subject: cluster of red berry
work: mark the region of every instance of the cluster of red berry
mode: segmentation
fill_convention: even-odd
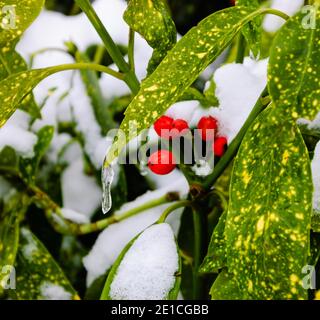
[[[220,157],[224,154],[227,143],[227,137],[219,136],[218,129],[218,122],[213,116],[209,116],[205,117],[202,117],[198,123],[197,128],[202,140],[212,142],[212,150],[215,156]],[[184,119],[176,119],[166,116],[162,116],[154,123],[154,128],[159,137],[170,140],[183,136],[187,132],[189,131],[189,125]],[[164,175],[173,171],[176,166],[176,161],[172,152],[167,150],[160,150],[151,154],[148,161],[148,166],[151,171],[159,175]]]

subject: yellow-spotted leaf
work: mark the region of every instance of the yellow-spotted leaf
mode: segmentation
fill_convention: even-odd
[[[226,245],[224,232],[225,230],[225,223],[227,215],[225,211],[220,218],[218,223],[213,232],[209,246],[207,255],[204,260],[200,268],[200,272],[205,273],[213,273],[211,272],[217,273],[221,269],[226,266],[226,262],[227,258],[226,253]]]
[[[8,272],[11,271],[8,267],[9,267],[13,266],[15,261],[18,248],[19,238],[19,227],[20,221],[28,207],[27,200],[25,197],[20,194],[15,194],[4,204],[4,208],[1,210],[0,217],[0,270],[4,270],[8,268]],[[7,277],[9,278],[7,273],[4,272],[0,273],[0,288],[10,283],[4,283]]]
[[[309,156],[300,132],[293,121],[278,117],[277,110],[271,107],[265,110],[256,120],[247,133],[242,143],[235,161],[230,189],[230,199],[226,223],[225,233],[227,245],[227,262],[228,270],[235,278],[244,297],[251,299],[302,299],[307,298],[307,292],[302,285],[303,274],[301,269],[308,263],[310,230],[312,207],[312,193],[313,189]]]
[[[31,24],[36,18],[39,14],[44,4],[44,0],[0,0],[0,6],[1,10],[0,17],[1,24],[0,33],[0,45],[2,53],[9,51],[15,47],[16,43],[21,36],[24,32]]]
[[[166,0],[130,0],[127,9],[124,14],[124,19],[132,29],[140,34],[154,50],[153,55],[149,63],[148,69],[148,73],[152,73],[156,67],[166,55],[167,51],[171,49],[176,42],[177,34],[175,25],[170,15]]]
[[[13,74],[25,71],[27,70],[27,65],[23,58],[14,50],[7,51],[9,52],[0,53],[0,81],[4,79]],[[34,118],[40,118],[41,116],[40,110],[34,99],[32,92],[19,104],[19,108],[27,112]],[[0,90],[1,92],[1,87]]]
[[[262,17],[260,16],[255,19],[247,24],[247,25],[243,27],[242,32],[248,44],[249,49],[250,49],[254,56],[258,57],[260,53],[261,44],[262,24]],[[254,9],[258,9],[260,5],[258,0],[237,0],[236,5],[249,7]]]
[[[69,65],[63,65],[39,69],[30,70],[13,74],[8,77],[0,82],[0,127],[3,126],[10,116],[12,115],[19,105],[28,95],[34,88],[37,85],[44,79],[49,76],[55,73],[67,70],[83,69],[87,67],[85,66],[78,67],[80,66],[76,64],[71,64]]]
[[[212,286],[210,291],[210,295],[212,300],[239,300],[243,299],[243,297],[237,283],[232,275],[225,269],[223,269],[215,280]]]
[[[21,36],[36,18],[39,14],[44,4],[44,0],[21,0],[17,1],[13,0],[7,0],[5,1],[0,1],[0,48],[0,80],[2,80],[13,74],[27,70],[27,65],[23,59],[15,50],[16,45]],[[40,112],[39,108],[35,102],[32,93],[19,105],[19,108],[28,112],[33,118],[40,118]]]
[[[53,137],[54,133],[54,126],[45,126],[41,128],[37,134],[38,140],[34,147],[34,157],[30,159],[31,158],[20,158],[20,171],[24,180],[29,184],[33,184],[35,181],[36,175],[40,162],[42,158],[45,154],[49,147]]]
[[[130,104],[125,113],[125,118],[121,125],[122,132],[125,133],[126,139],[119,139],[115,142],[110,151],[105,165],[108,166],[118,155],[127,142],[137,136],[142,130],[150,127],[166,110],[169,107],[179,99],[185,91],[196,79],[203,70],[231,43],[237,33],[249,22],[261,13],[250,8],[240,7],[233,7],[214,13],[199,23],[199,25],[193,28],[171,49],[154,72],[142,83],[140,91]]]
[[[277,106],[279,112],[289,114],[294,118],[302,117],[310,119],[314,118],[320,109],[320,89],[319,82],[320,66],[319,62],[320,50],[320,7],[315,5],[314,18],[309,20],[304,11],[300,12],[288,20],[286,24],[281,28],[274,41],[271,50],[268,71],[268,83],[270,95]]]
[[[16,289],[9,292],[10,298],[21,300],[66,300],[79,299],[79,297],[58,265],[44,246],[28,228],[21,228],[19,247],[15,265],[16,271]]]
[[[181,279],[181,263],[174,234],[170,226],[165,223],[161,223],[150,226],[128,243],[121,253],[110,271],[101,296],[101,300],[174,300],[178,297]]]

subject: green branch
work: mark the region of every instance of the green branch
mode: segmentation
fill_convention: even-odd
[[[77,224],[66,219],[61,212],[61,207],[52,200],[49,195],[48,195],[36,186],[29,186],[29,190],[33,193],[34,202],[41,208],[44,210],[49,221],[56,231],[63,234],[82,235],[103,230],[109,226],[141,213],[149,209],[171,202],[179,200],[179,194],[175,192],[168,193],[157,199],[151,200],[135,208],[129,210],[119,215],[114,215],[109,217],[92,223],[84,224]]]
[[[100,19],[94,10],[89,0],[75,0],[78,5],[87,16],[89,20],[99,35],[105,46],[110,56],[121,72],[122,72],[126,75],[124,80],[127,84],[133,93],[135,94],[139,91],[140,85],[135,73],[130,70],[130,67],[124,59],[120,50],[113,40]]]
[[[114,70],[110,68],[99,64],[91,63],[75,63],[71,64],[65,64],[52,67],[51,66],[51,70],[53,70],[53,72],[58,72],[70,70],[86,70],[88,69],[108,74],[120,80],[124,80],[125,79],[125,75]]]
[[[131,28],[130,27],[129,35],[128,52],[128,58],[130,70],[133,72],[135,72],[135,64],[134,55],[135,37],[135,31]]]
[[[167,208],[160,217],[157,222],[158,224],[162,223],[166,222],[165,221],[172,212],[180,208],[190,206],[192,205],[192,202],[188,200],[183,200],[181,201],[180,201]]]

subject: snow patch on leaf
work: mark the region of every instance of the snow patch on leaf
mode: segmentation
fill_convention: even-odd
[[[110,288],[110,297],[115,300],[161,300],[166,299],[170,291],[174,287],[175,281],[175,274],[179,269],[179,258],[173,232],[168,224],[161,224],[152,226],[145,230],[134,242],[124,257],[119,266]]]
[[[72,300],[72,294],[64,289],[63,287],[49,282],[45,282],[41,285],[40,289],[40,293],[44,300]]]
[[[87,276],[87,284],[88,286],[98,277],[104,274],[113,264],[127,243],[143,230],[152,224],[156,222],[166,208],[173,203],[168,203],[145,211],[139,214],[112,225],[100,233],[94,245],[88,255],[83,260],[84,265],[88,273]],[[182,197],[188,193],[188,184],[185,178],[181,176],[181,179],[174,182],[167,183],[165,187],[154,191],[149,191],[135,200],[124,205],[114,215],[120,215],[129,210],[152,200],[157,199],[169,192],[179,191]],[[167,221],[168,221],[177,235],[180,225],[180,219],[183,209],[178,209],[168,217]]]

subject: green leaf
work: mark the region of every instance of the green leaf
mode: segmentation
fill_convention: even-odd
[[[176,30],[175,25],[170,15],[168,6],[165,0],[130,0],[127,8],[124,14],[124,19],[131,28],[142,36],[154,50],[153,55],[149,63],[148,70],[148,74],[152,73],[157,66],[163,59],[176,42],[177,33]]]
[[[70,298],[78,301],[79,297],[60,268],[49,253],[44,246],[28,228],[21,228],[19,248],[15,266],[16,270],[16,290],[10,290],[10,297],[14,299],[23,300],[27,300],[50,299],[52,291],[56,291],[57,294],[56,299]]]
[[[314,214],[312,216],[311,229],[315,232],[320,232],[320,213],[316,212],[314,212]]]
[[[210,291],[211,299],[214,300],[241,300],[244,298],[243,297],[240,290],[233,276],[225,269],[221,271],[216,279],[213,284]]]
[[[4,1],[0,1],[0,7],[1,9],[8,6],[12,6],[15,10],[11,13],[16,15],[10,15],[8,11],[4,10],[0,16],[0,22],[5,18],[10,18],[14,23],[14,28],[10,28],[7,24],[5,28],[0,28],[0,45],[1,49],[0,54],[0,80],[4,79],[10,75],[19,72],[27,70],[27,65],[23,59],[14,49],[20,37],[36,18],[39,14],[44,4],[44,0],[21,0],[18,2],[14,0],[8,0]],[[32,93],[23,102],[20,107],[23,110],[27,111],[32,117],[37,118],[41,117],[39,108],[35,102]]]
[[[2,174],[6,174],[11,173],[15,175],[19,172],[19,158],[14,149],[8,146],[5,146],[0,152],[0,171]]]
[[[227,258],[226,253],[226,247],[225,234],[224,236],[226,217],[227,215],[225,211],[220,218],[218,223],[213,232],[210,243],[208,248],[208,252],[201,266],[199,271],[203,273],[217,273],[219,269],[221,269],[226,266],[226,262]]]
[[[112,300],[111,293],[111,287],[113,283],[117,276],[119,269],[123,267],[122,262],[124,258],[128,255],[132,255],[132,247],[139,238],[146,232],[152,228],[158,228],[165,225],[171,228],[171,227],[164,223],[160,224],[156,224],[151,226],[139,234],[129,242],[118,257],[111,269],[109,273],[103,290],[101,296],[100,300]],[[175,281],[173,286],[167,294],[166,300],[175,300],[178,296],[181,280],[181,262],[179,254],[178,259],[179,268],[176,273],[171,276],[175,276]],[[145,258],[145,259],[138,262],[142,266],[153,261],[150,250],[149,253]],[[146,284],[141,284],[140,289],[142,291]],[[140,242],[140,246],[146,246],[146,244],[141,244]],[[127,291],[133,288],[128,287]],[[156,240],[161,242],[161,238]],[[157,252],[152,252],[152,254],[157,254]],[[177,253],[179,251],[177,246]],[[163,263],[167,263],[164,260]],[[172,237],[174,238],[173,232]],[[161,281],[161,278],[158,280]],[[144,249],[145,251],[148,249]]]
[[[31,70],[10,75],[10,76],[0,82],[0,127],[4,125],[5,123],[15,111],[20,103],[28,96],[37,84],[47,77],[61,70],[57,67],[51,67],[49,68]]]
[[[306,13],[300,12],[289,20],[281,29],[275,38],[271,50],[268,71],[268,81],[269,91],[273,101],[281,113],[289,114],[295,119],[301,117],[311,119],[315,117],[320,108],[320,95],[319,82],[320,66],[319,62],[320,50],[320,33],[319,22],[316,28],[306,28],[303,23]],[[318,6],[316,14],[317,21],[320,17],[320,10]]]
[[[34,156],[32,159],[24,158],[20,158],[20,169],[24,178],[26,182],[30,184],[35,182],[36,175],[40,162],[42,158],[45,154],[49,147],[53,137],[54,133],[54,126],[45,126],[41,128],[37,134],[38,140],[34,148]]]
[[[0,28],[0,45],[2,49],[2,52],[6,52],[12,48],[24,32],[31,24],[36,18],[39,14],[44,4],[44,0],[19,0],[19,2],[12,0],[0,0],[0,7],[2,8],[10,6],[14,7],[14,14],[13,16],[9,14],[9,11],[5,10],[1,10],[1,22],[5,18],[12,18],[14,22],[14,26],[11,28],[9,24],[5,24],[5,28]]]
[[[5,203],[4,208],[0,214],[0,271],[6,266],[13,266],[15,261],[18,248],[19,236],[19,225],[20,221],[26,210],[28,206],[25,198],[20,194],[15,194]],[[7,275],[0,272],[0,289],[2,282]]]
[[[211,106],[219,106],[219,101],[217,97],[216,96],[216,84],[213,77],[212,77],[209,84],[208,88],[204,91],[204,94],[210,105]]]
[[[255,57],[259,57],[261,48],[262,32],[262,18],[263,17],[259,16],[245,26],[243,27],[242,32],[248,44],[249,48]],[[261,6],[260,5],[258,0],[239,0],[235,3],[240,6],[245,6],[253,9],[257,9]]]
[[[302,286],[302,268],[306,265],[309,252],[309,242],[312,206],[312,194],[313,188],[309,157],[307,150],[301,135],[296,125],[293,121],[280,118],[274,108],[267,108],[257,119],[247,133],[239,150],[234,166],[230,189],[230,199],[225,232],[227,244],[227,263],[229,272],[233,274],[244,296],[253,299],[302,299],[307,298],[307,292]]]
[[[4,79],[13,74],[27,70],[27,65],[23,58],[17,53],[13,50],[3,53],[0,52],[0,81]],[[41,114],[39,106],[35,103],[34,97],[31,92],[20,104],[19,108],[27,112],[34,118],[41,118]]]
[[[119,139],[113,145],[108,155],[106,165],[110,164],[119,154],[128,141],[136,137],[142,130],[150,127],[172,104],[176,102],[179,98],[196,79],[203,70],[230,44],[237,33],[250,21],[259,15],[261,11],[254,11],[249,8],[232,7],[215,13],[200,22],[198,26],[191,29],[175,46],[167,55],[155,71],[142,83],[140,91],[130,104],[125,113],[125,118],[121,125],[121,130],[126,134],[126,139]],[[136,126],[136,130],[129,130],[129,125]]]

